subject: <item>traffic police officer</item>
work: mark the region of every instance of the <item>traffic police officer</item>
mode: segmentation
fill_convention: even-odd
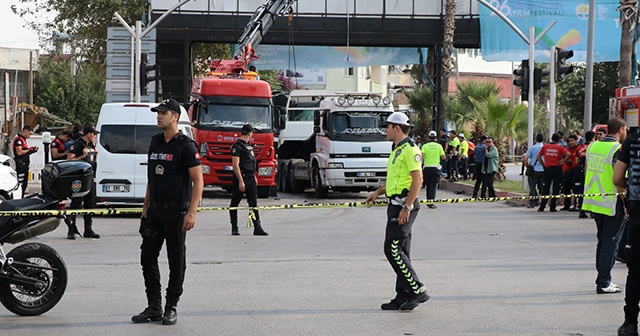
[[[586,211],[591,211],[596,222],[597,234],[596,263],[597,276],[596,281],[596,290],[597,294],[617,293],[622,292],[620,288],[611,282],[612,278],[611,271],[615,263],[615,257],[622,232],[621,227],[625,214],[624,203],[620,197],[612,196],[591,196],[584,198],[582,209]],[[587,148],[586,159],[585,194],[611,194],[625,189],[615,186],[613,182],[614,170],[621,142],[626,138],[626,123],[623,119],[614,116],[608,122],[608,134],[602,139],[592,144]]]
[[[445,155],[444,150],[438,141],[436,132],[432,130],[428,134],[429,138],[429,142],[423,145],[421,150],[423,158],[423,176],[426,186],[426,196],[429,201],[435,199],[436,195],[437,186],[440,179],[441,160],[445,159]],[[436,208],[436,204],[428,204],[427,206],[432,209]]]
[[[628,216],[627,229],[627,241],[622,240],[619,247],[625,249],[626,264],[628,269],[625,291],[624,323],[618,330],[618,336],[634,336],[638,335],[637,329],[640,298],[640,133],[636,131],[623,142],[614,170],[613,182],[619,190],[626,189],[626,207]],[[628,173],[628,179],[624,176]]]
[[[393,145],[387,166],[387,175],[386,184],[370,194],[366,199],[368,203],[376,200],[378,196],[385,194],[389,200],[387,211],[387,221],[384,246],[384,252],[396,275],[396,297],[389,302],[381,305],[382,310],[411,310],[429,299],[425,286],[420,282],[410,260],[411,230],[418,213],[419,207],[418,195],[422,185],[421,163],[422,155],[416,144],[408,136],[410,126],[408,118],[405,114],[398,112],[393,112],[385,122],[381,123],[381,127],[385,127],[387,140],[392,141]]]
[[[30,155],[38,151],[38,147],[33,146],[29,147],[27,141],[33,133],[33,129],[30,125],[25,125],[22,130],[21,133],[17,134],[13,141],[13,152],[16,165],[16,172],[18,176],[18,180],[22,187],[22,194],[25,194],[28,182],[30,159]]]
[[[254,128],[249,124],[245,124],[242,128],[242,135],[234,144],[231,149],[233,172],[233,194],[230,207],[237,207],[245,193],[247,198],[247,202],[250,207],[257,207],[257,178],[256,174],[257,168],[257,163],[253,149],[249,142],[253,135]],[[254,229],[253,235],[266,236],[269,234],[262,229],[258,210],[252,210],[252,218]],[[231,226],[232,226],[232,235],[239,235],[237,210],[229,210]]]
[[[79,160],[87,162],[91,164],[94,172],[94,179],[97,165],[96,160],[97,152],[94,143],[99,132],[90,126],[85,126],[83,130],[83,136],[77,139],[70,147],[67,156],[67,160]],[[73,209],[80,209],[82,204],[85,209],[95,208],[96,203],[95,200],[95,183],[92,179],[91,186],[91,191],[83,197],[72,198],[70,208]],[[101,236],[92,230],[92,215],[83,215],[84,223],[84,232],[83,237],[88,238],[93,238],[97,239]],[[76,215],[68,217],[65,221],[68,226],[68,230],[67,239],[75,239],[75,235],[79,233],[76,224]]]
[[[181,112],[179,103],[173,99],[168,99],[150,110],[157,113],[158,126],[163,132],[152,137],[148,153],[148,179],[139,232],[142,236],[141,255],[141,263],[148,305],[144,311],[132,317],[134,323],[143,323],[162,320],[162,324],[171,325],[177,323],[177,304],[183,291],[183,284],[186,267],[186,232],[195,227],[196,211],[202,195],[203,181],[200,158],[195,142],[178,130],[178,120]],[[160,274],[158,266],[158,257],[165,239],[167,246],[167,254],[169,266],[169,277],[164,314],[162,310]]]

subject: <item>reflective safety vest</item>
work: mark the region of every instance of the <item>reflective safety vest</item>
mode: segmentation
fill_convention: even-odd
[[[587,168],[585,178],[585,183],[584,194],[592,194],[615,193],[616,189],[613,183],[613,159],[616,152],[620,147],[619,141],[606,141],[609,139],[594,142],[588,147],[586,155],[586,164]],[[582,210],[610,216],[615,216],[616,210],[617,196],[594,196],[592,197],[584,197]]]

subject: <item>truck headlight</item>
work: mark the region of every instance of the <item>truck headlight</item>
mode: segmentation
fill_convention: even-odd
[[[258,169],[258,176],[271,176],[273,172],[273,168],[271,167],[263,167]]]
[[[328,168],[344,168],[344,167],[343,163],[339,162],[331,162],[329,163],[328,164]]]
[[[202,165],[202,171],[203,175],[206,174],[210,174],[210,167],[206,165]]]

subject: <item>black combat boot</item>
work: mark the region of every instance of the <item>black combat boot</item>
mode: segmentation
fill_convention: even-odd
[[[253,221],[254,229],[253,235],[260,236],[268,236],[268,233],[262,229],[264,228],[261,227],[261,223],[259,220],[255,220]]]
[[[231,230],[231,234],[235,236],[240,235],[238,226],[237,222],[233,223],[232,221],[231,225],[232,229]]]
[[[172,325],[176,324],[177,320],[177,300],[173,299],[167,298],[167,302],[165,308],[164,315],[162,319],[162,324],[165,325]]]
[[[145,323],[161,321],[163,317],[163,312],[161,306],[161,295],[160,294],[156,295],[147,295],[148,307],[142,312],[136,315],[131,318],[132,322],[137,323]]]
[[[100,237],[100,235],[93,231],[92,228],[92,223],[85,223],[83,237],[86,238],[90,238],[99,239]]]
[[[65,222],[68,227],[67,239],[74,240],[76,239],[75,235],[81,236],[78,229],[76,225],[75,218],[73,219],[69,218],[65,218]]]

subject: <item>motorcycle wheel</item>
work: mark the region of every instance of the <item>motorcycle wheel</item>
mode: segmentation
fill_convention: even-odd
[[[14,263],[10,266],[8,271],[42,281],[45,285],[41,288],[6,282],[0,283],[0,301],[9,311],[22,316],[33,316],[42,314],[53,308],[61,299],[66,289],[67,283],[67,270],[64,262],[56,251],[48,245],[37,243],[29,243],[19,246],[10,251],[6,256],[14,258]]]

